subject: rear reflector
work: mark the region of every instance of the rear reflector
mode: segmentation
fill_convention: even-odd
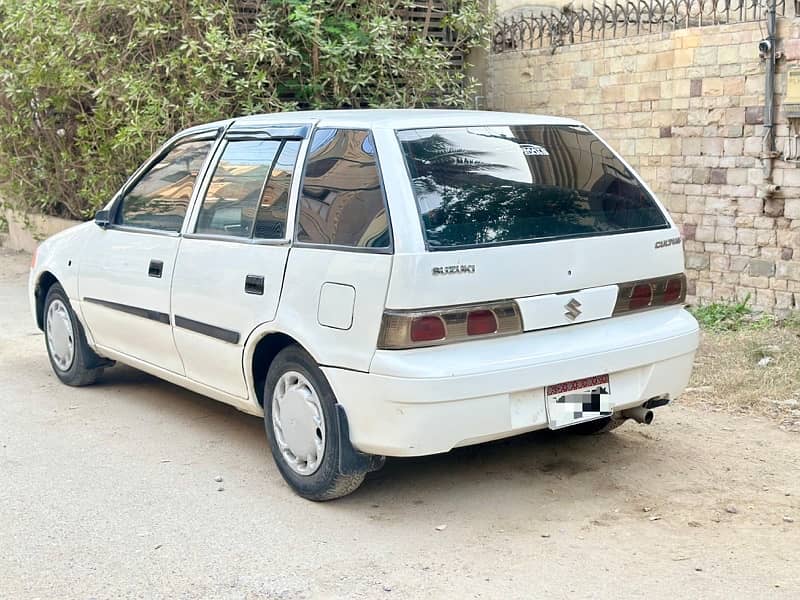
[[[440,340],[446,338],[446,332],[444,323],[439,316],[425,316],[414,318],[411,323],[410,334],[411,341],[416,343],[421,342],[427,342]]]
[[[681,304],[685,301],[686,291],[686,279],[683,273],[655,279],[620,284],[616,303],[613,315],[625,314],[625,313],[671,305]]]
[[[384,312],[378,343],[378,349],[403,349],[438,345],[469,340],[503,336],[522,332],[522,321],[518,305],[513,300],[481,304],[405,311],[388,310]]]

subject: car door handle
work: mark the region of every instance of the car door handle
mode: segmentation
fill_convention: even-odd
[[[163,270],[163,261],[157,260],[151,260],[149,264],[148,272],[148,276],[156,278],[161,278]]]
[[[259,295],[263,295],[264,291],[264,277],[259,275],[247,275],[245,279],[245,293],[250,294]]]

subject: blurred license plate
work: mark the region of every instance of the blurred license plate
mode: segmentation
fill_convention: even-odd
[[[546,404],[549,426],[552,430],[568,426],[578,423],[609,416],[612,412],[609,375],[605,374],[551,385],[546,387]]]

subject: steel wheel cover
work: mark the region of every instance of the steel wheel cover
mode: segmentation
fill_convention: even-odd
[[[326,433],[323,412],[319,396],[310,381],[301,372],[289,371],[279,377],[274,389],[272,399],[272,424],[275,440],[283,458],[290,468],[301,475],[311,475],[319,468],[324,456]]]
[[[55,299],[48,307],[46,318],[46,339],[54,364],[60,371],[65,372],[69,370],[73,363],[74,357],[74,330],[69,310],[60,299]]]

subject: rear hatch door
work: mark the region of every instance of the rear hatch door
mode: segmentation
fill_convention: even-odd
[[[614,309],[619,284],[683,272],[683,257],[679,232],[651,193],[626,164],[587,128],[570,125],[512,125],[404,130],[397,132],[412,184],[426,244],[426,252],[396,255],[387,300],[387,309],[422,309],[516,298],[521,309],[525,331],[610,317]]]

